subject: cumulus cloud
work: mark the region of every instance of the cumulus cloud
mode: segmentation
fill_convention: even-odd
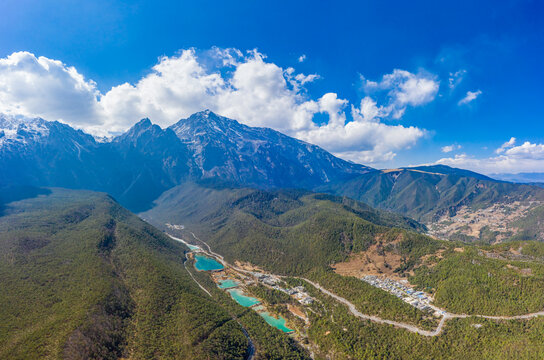
[[[499,154],[504,152],[506,149],[511,148],[515,145],[516,141],[516,139],[515,137],[511,137],[510,140],[504,143],[498,148],[495,151],[495,153]]]
[[[298,58],[298,62],[301,63],[305,61],[306,57],[306,55],[304,54],[302,55]]]
[[[385,74],[379,82],[369,80],[361,77],[363,84],[363,88],[367,94],[386,92],[386,104],[379,106],[380,117],[385,117],[390,116],[395,119],[401,118],[404,114],[408,106],[420,106],[430,102],[435,99],[439,89],[439,83],[434,76],[422,73],[414,74],[404,70],[395,69],[391,74]]]
[[[42,56],[37,57],[28,52],[16,52],[5,58],[0,58],[0,111],[9,114],[19,114],[27,116],[38,116],[46,118],[63,120],[68,122],[77,119],[78,124],[86,126],[99,123],[97,100],[99,93],[94,82],[85,79],[74,67],[70,67],[57,60],[53,60]]]
[[[161,126],[168,126],[180,119],[207,108],[222,115],[236,119],[248,125],[270,127],[295,137],[321,146],[337,155],[358,162],[374,162],[392,159],[399,150],[412,146],[426,134],[425,130],[412,126],[386,124],[386,118],[400,119],[408,107],[420,106],[434,100],[440,84],[429,74],[414,74],[404,70],[395,70],[377,82],[366,81],[364,85],[369,91],[359,104],[352,104],[335,93],[326,93],[317,98],[310,98],[304,86],[319,79],[319,75],[297,73],[293,67],[283,68],[267,60],[264,55],[255,50],[244,53],[237,49],[213,49],[200,53],[193,49],[182,50],[178,55],[160,58],[148,74],[135,83],[123,83],[104,93],[99,92],[95,83],[87,79],[74,68],[61,62],[25,52],[15,53],[0,61],[0,112],[57,119],[99,135],[122,132],[141,118],[148,117]],[[314,116],[321,113],[328,117],[328,121],[321,124],[314,123]],[[374,93],[385,93],[386,100],[379,105]]]
[[[508,149],[504,152],[505,156],[513,158],[522,159],[527,159],[544,160],[544,144],[536,144],[526,141],[521,145],[512,147]]]
[[[352,105],[351,112],[353,120],[346,123],[346,113],[344,109],[348,104],[348,100],[338,99],[336,94],[328,93],[319,99],[318,103],[319,111],[329,115],[329,123],[319,126],[311,122],[310,127],[294,133],[295,137],[324,147],[339,156],[357,162],[370,163],[394,159],[397,150],[410,147],[426,134],[425,130],[411,126],[407,127],[400,125],[388,125],[380,121],[373,115],[367,118],[363,116],[368,98],[363,99],[359,108]]]
[[[461,99],[458,103],[458,105],[462,105],[467,104],[471,102],[476,99],[476,98],[482,94],[482,91],[480,90],[476,90],[478,91],[467,91],[467,92],[464,98]]]
[[[440,159],[435,163],[441,164],[469,169],[487,174],[502,173],[537,172],[541,172],[544,168],[544,144],[525,142],[521,145],[515,147],[515,138],[512,139],[501,146],[496,153],[500,155],[484,158],[478,158],[464,154],[460,154],[453,157]]]
[[[114,87],[100,98],[100,104],[105,116],[106,125],[110,130],[117,131],[125,130],[136,121],[144,117],[148,117],[161,126],[171,125],[175,120],[206,108],[211,108],[217,96],[224,93],[227,85],[219,73],[208,73],[197,60],[194,50],[188,50],[175,57],[160,57],[158,64],[152,68],[152,72],[134,84],[125,83]],[[225,58],[231,63],[233,59],[229,56]]]
[[[461,149],[461,145],[455,144],[451,144],[453,145],[448,145],[441,148],[441,151],[445,153],[448,153],[457,150]]]

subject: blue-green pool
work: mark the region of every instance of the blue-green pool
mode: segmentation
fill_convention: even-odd
[[[236,281],[231,279],[226,279],[228,280],[223,280],[219,283],[218,287],[222,289],[226,289],[238,286],[240,284]]]
[[[231,289],[227,290],[233,299],[241,305],[245,307],[250,307],[256,304],[260,304],[259,300],[253,297],[247,296],[243,294],[240,290],[236,289]]]
[[[284,332],[288,333],[293,331],[293,329],[288,328],[286,325],[286,319],[280,316],[277,319],[272,316],[267,312],[260,312],[259,315],[270,325]]]
[[[219,270],[224,269],[224,266],[220,263],[214,259],[212,258],[197,254],[195,254],[195,258],[196,260],[195,265],[194,265],[196,269],[200,271],[204,271]]]

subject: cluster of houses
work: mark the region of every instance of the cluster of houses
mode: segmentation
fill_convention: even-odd
[[[301,304],[305,305],[309,305],[313,303],[314,299],[306,293],[303,286],[299,286],[292,288],[286,289],[279,286],[280,281],[279,277],[272,275],[254,272],[253,274],[258,281],[276,290],[284,292],[298,300]]]
[[[179,225],[167,223],[165,224],[169,229],[178,230],[183,230],[185,228],[184,225]]]
[[[403,280],[402,282],[387,278],[382,278],[372,275],[367,275],[361,279],[373,286],[374,286],[389,292],[409,304],[423,311],[432,311],[436,309],[430,305],[432,298],[427,294],[422,291],[417,291],[406,285],[407,281]],[[434,313],[438,316],[443,314],[438,313]]]

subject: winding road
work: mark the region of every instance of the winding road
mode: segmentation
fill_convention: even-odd
[[[342,297],[324,288],[319,284],[305,278],[297,277],[298,279],[303,280],[310,284],[323,293],[333,298],[346,306],[353,315],[359,318],[381,324],[387,324],[413,332],[423,336],[432,337],[440,335],[446,322],[451,319],[458,318],[465,318],[472,317],[483,318],[493,320],[521,320],[530,319],[544,315],[544,311],[536,312],[522,315],[508,316],[475,315],[461,314],[456,314],[448,312],[435,306],[430,306],[435,310],[441,311],[443,315],[436,329],[432,330],[425,330],[411,324],[384,319],[377,316],[364,314],[359,311],[353,303]],[[240,272],[248,273],[250,272],[227,263],[222,256],[212,251],[210,246],[204,241],[198,238],[194,233],[190,232],[195,239],[206,246],[209,250],[206,253],[217,258],[224,266],[228,266]],[[168,234],[173,239],[187,244],[187,242]]]
[[[438,326],[435,330],[431,331],[421,329],[414,325],[380,318],[376,316],[364,314],[357,310],[354,304],[353,304],[346,299],[337,295],[322,287],[318,284],[305,278],[299,278],[307,282],[325,294],[346,305],[352,314],[362,319],[369,320],[377,323],[384,324],[392,325],[396,327],[403,328],[412,332],[425,336],[435,336],[439,335],[448,316],[446,315],[443,316]]]

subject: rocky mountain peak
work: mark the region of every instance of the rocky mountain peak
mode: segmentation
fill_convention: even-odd
[[[368,172],[371,168],[341,160],[320,147],[306,143],[271,129],[247,126],[236,121],[216,114],[209,110],[204,110],[179,121],[170,127],[163,129],[146,118],[139,121],[126,132],[109,142],[95,141],[93,137],[62,123],[39,120],[28,122],[4,118],[0,124],[0,129],[4,134],[0,139],[0,143],[12,135],[24,130],[27,140],[30,133],[40,134],[46,132],[50,134],[39,141],[28,141],[29,144],[0,147],[0,166],[18,168],[3,175],[5,182],[20,182],[50,186],[84,186],[109,192],[130,208],[141,210],[165,190],[188,180],[218,179],[246,186],[261,188],[301,188],[312,189],[323,184],[348,178]],[[141,192],[148,194],[146,198],[142,198]]]

